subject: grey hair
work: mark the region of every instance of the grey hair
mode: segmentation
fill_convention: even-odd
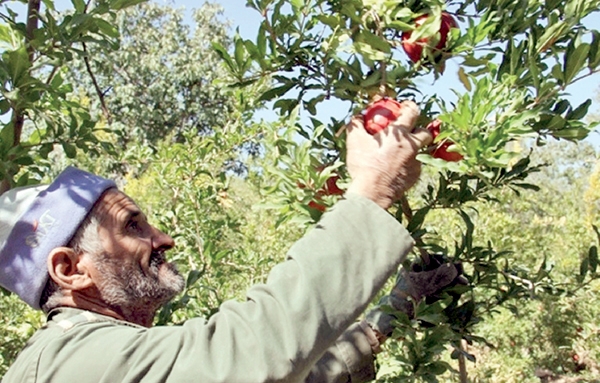
[[[98,234],[99,220],[99,215],[94,207],[81,224],[70,241],[66,246],[71,248],[78,254],[86,253],[93,254],[100,254],[103,250],[102,242]],[[58,284],[49,277],[41,296],[40,301],[40,306],[43,312],[47,313],[60,305],[63,294]]]

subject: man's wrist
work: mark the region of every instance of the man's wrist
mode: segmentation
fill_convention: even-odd
[[[347,192],[361,196],[369,199],[381,207],[386,210],[392,205],[393,199],[391,195],[387,195],[384,193],[377,191],[377,189],[372,183],[368,184],[365,182],[353,181],[349,186]]]

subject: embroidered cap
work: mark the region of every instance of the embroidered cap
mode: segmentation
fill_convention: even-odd
[[[108,189],[116,186],[115,182],[69,166],[49,185],[36,185],[9,190],[0,196],[0,285],[16,294],[33,308],[40,309],[39,301],[48,278],[47,257],[54,248],[67,245],[86,216],[103,193]]]

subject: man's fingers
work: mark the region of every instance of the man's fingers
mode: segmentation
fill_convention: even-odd
[[[408,100],[404,100],[401,104],[400,114],[397,119],[390,123],[390,127],[394,129],[403,129],[409,132],[412,130],[420,113],[420,109],[415,102]]]
[[[431,144],[433,140],[433,136],[431,134],[427,129],[421,128],[415,128],[412,132],[412,136],[417,142],[420,148],[426,147],[427,146]]]

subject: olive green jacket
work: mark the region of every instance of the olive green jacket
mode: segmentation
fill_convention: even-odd
[[[355,321],[399,265],[413,245],[413,240],[405,229],[385,211],[369,200],[358,196],[349,195],[324,215],[318,225],[290,248],[286,261],[273,268],[265,284],[256,285],[249,289],[246,302],[230,301],[222,304],[219,311],[208,320],[198,318],[189,320],[180,326],[161,326],[146,328],[85,311],[65,308],[51,312],[47,324],[34,335],[4,377],[2,383],[38,383],[45,382],[68,383],[199,382],[203,383],[316,382],[363,382],[374,378],[373,357],[366,331]]]

